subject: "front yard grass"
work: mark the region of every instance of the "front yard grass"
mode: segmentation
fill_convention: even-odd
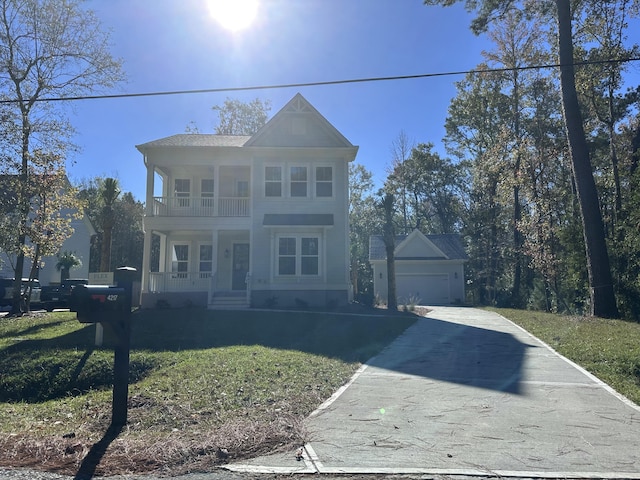
[[[541,312],[507,309],[492,309],[525,329],[546,343],[558,352],[581,366],[590,372],[635,403],[640,405],[640,324],[628,321],[585,317],[567,316]]]
[[[128,424],[116,439],[112,439],[96,470],[96,475],[152,471],[176,474],[207,469],[222,462],[275,451],[306,441],[302,420],[350,378],[361,363],[372,357],[416,320],[411,314],[384,315],[370,310],[365,316],[334,313],[251,311],[231,312],[190,309],[186,310],[143,310],[133,314],[130,372]],[[60,312],[15,318],[0,318],[0,466],[23,466],[75,474],[94,444],[102,439],[110,424],[113,353],[113,341],[106,330],[104,347],[94,347],[95,326],[78,324],[73,313]]]

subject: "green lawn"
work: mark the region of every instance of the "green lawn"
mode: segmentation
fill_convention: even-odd
[[[640,324],[628,321],[558,315],[540,312],[506,309],[492,309],[532,333],[560,353],[583,367],[635,403],[640,405]]]
[[[361,363],[372,357],[416,320],[408,313],[388,317],[373,310],[362,316],[333,313],[252,311],[229,312],[192,309],[188,310],[146,310],[133,313],[130,371],[128,427],[111,446],[102,464],[139,471],[141,459],[153,458],[143,470],[168,467],[181,471],[180,466],[217,461],[214,453],[219,446],[228,449],[233,457],[243,457],[305,440],[301,420],[348,380]],[[110,422],[113,355],[113,339],[105,330],[105,346],[93,347],[95,326],[79,324],[72,313],[57,312],[19,318],[0,318],[0,465],[19,465],[29,459],[46,468],[62,468],[74,472],[90,446],[102,438]]]

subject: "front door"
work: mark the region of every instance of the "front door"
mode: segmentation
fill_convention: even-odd
[[[241,244],[233,244],[232,285],[232,290],[246,290],[246,276],[249,271],[249,244]]]

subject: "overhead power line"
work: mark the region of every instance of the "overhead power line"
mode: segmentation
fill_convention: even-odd
[[[81,100],[119,99],[130,98],[160,96],[230,92],[266,90],[336,85],[417,79],[473,74],[494,73],[513,71],[560,68],[565,65],[556,63],[528,66],[493,68],[467,70],[405,75],[334,80],[280,84],[234,87],[166,91],[112,94],[78,96],[43,98],[34,100],[38,102],[74,101]],[[622,63],[640,61],[640,56],[622,59],[613,59],[578,62],[573,63],[574,67],[579,66]],[[12,99],[0,100],[0,104],[18,103],[22,100]]]

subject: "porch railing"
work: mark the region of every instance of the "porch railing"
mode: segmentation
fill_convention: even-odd
[[[154,197],[152,215],[161,217],[172,216],[213,217],[248,217],[250,214],[250,197]]]
[[[165,292],[199,291],[208,292],[210,288],[212,272],[151,272],[149,276],[149,291],[154,293]]]

